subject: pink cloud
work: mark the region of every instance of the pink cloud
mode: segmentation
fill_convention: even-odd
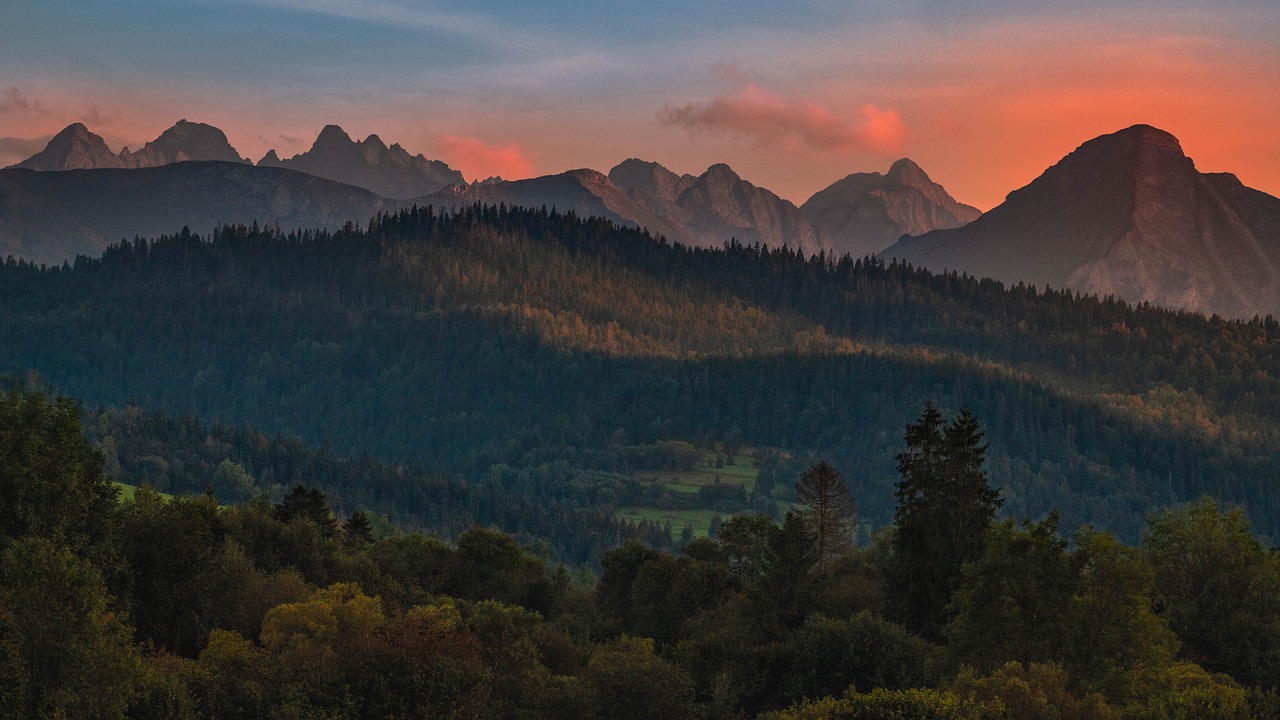
[[[507,179],[518,179],[530,177],[535,173],[532,161],[518,143],[510,143],[502,145],[489,145],[476,138],[451,135],[440,140],[438,144],[438,152],[442,159],[454,168],[460,170],[465,176],[475,179],[482,179],[497,176]]]
[[[883,110],[872,104],[863,105],[856,119],[850,121],[811,101],[800,99],[786,99],[750,83],[742,92],[732,96],[720,96],[710,101],[663,108],[657,116],[663,125],[682,127],[688,131],[731,132],[752,138],[763,147],[778,147],[794,151],[804,149],[844,152],[870,151],[890,155],[900,152],[906,131],[897,111],[891,108]]]

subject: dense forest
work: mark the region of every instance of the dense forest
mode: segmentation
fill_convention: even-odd
[[[275,501],[261,492],[244,504],[222,507],[212,493],[167,497],[145,487],[120,498],[104,456],[83,434],[77,403],[23,390],[0,391],[0,717],[187,720],[203,718],[769,718],[773,720],[1264,720],[1280,714],[1280,556],[1255,539],[1244,513],[1205,499],[1148,516],[1140,543],[1129,546],[1094,528],[1063,534],[1056,514],[1020,523],[995,517],[1003,501],[984,469],[987,443],[978,419],[964,411],[950,416],[927,404],[898,436],[893,526],[861,546],[853,541],[858,501],[835,466],[819,461],[801,472],[793,485],[800,502],[779,519],[746,513],[724,520],[715,537],[690,540],[675,554],[632,541],[602,553],[599,579],[549,563],[500,532],[472,526],[451,543],[421,533],[379,532],[359,510],[339,522],[324,492],[296,484]]]
[[[226,502],[304,481],[330,492],[341,515],[363,509],[404,528],[425,528],[455,539],[470,520],[550,541],[554,558],[594,564],[600,550],[631,536],[663,544],[668,528],[619,519],[620,508],[694,508],[721,518],[752,510],[782,518],[796,472],[826,458],[847,478],[860,504],[862,540],[893,519],[899,430],[927,400],[951,414],[965,407],[981,420],[991,444],[987,466],[1008,518],[1041,518],[1055,508],[1066,532],[1090,524],[1135,544],[1151,511],[1210,494],[1240,506],[1262,538],[1280,537],[1280,352],[1280,324],[1271,318],[1237,322],[889,264],[729,243],[720,250],[690,249],[600,220],[544,210],[476,206],[447,214],[420,207],[331,233],[225,226],[206,239],[189,234],[123,242],[99,257],[48,269],[10,260],[0,270],[0,371],[79,397],[92,409],[86,428],[124,480],[174,492],[201,492],[212,485]],[[653,474],[740,455],[765,479],[705,489],[655,481]]]

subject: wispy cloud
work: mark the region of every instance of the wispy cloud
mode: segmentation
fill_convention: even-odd
[[[440,140],[438,144],[438,153],[448,164],[474,179],[481,179],[496,176],[506,179],[517,179],[531,177],[534,173],[534,163],[518,143],[495,145],[487,144],[476,138],[451,135]]]
[[[80,121],[90,126],[97,126],[111,124],[115,119],[114,113],[103,113],[96,104],[90,104],[85,111],[82,112],[77,116]]]
[[[691,132],[734,133],[754,139],[761,147],[794,150],[804,149],[843,152],[869,151],[893,155],[901,150],[906,130],[896,109],[879,109],[873,104],[865,104],[851,121],[812,101],[783,97],[767,91],[752,83],[735,95],[723,95],[706,102],[664,107],[657,115],[663,125],[680,127]]]
[[[468,39],[485,45],[507,47],[518,46],[522,48],[547,47],[547,43],[538,41],[537,37],[520,33],[518,28],[502,24],[491,18],[493,14],[442,11],[427,3],[415,1],[376,0],[248,0],[255,4],[403,28],[409,28],[447,34]]]
[[[39,100],[32,100],[25,91],[15,85],[0,91],[0,97],[4,98],[0,102],[0,112],[7,113],[33,113],[39,115],[47,115],[50,111],[43,107]]]

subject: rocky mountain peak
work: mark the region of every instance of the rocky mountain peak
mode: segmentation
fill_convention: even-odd
[[[608,175],[610,181],[618,188],[638,196],[646,195],[653,200],[663,203],[674,203],[681,193],[693,183],[694,178],[688,175],[680,176],[658,163],[644,161],[634,158],[630,158],[611,169]]]
[[[103,138],[93,133],[82,123],[77,122],[68,126],[52,138],[43,151],[12,167],[49,171],[53,171],[107,167],[119,167],[119,160],[108,148]]]
[[[351,138],[340,126],[333,124],[328,124],[322,129],[313,145],[313,150],[318,147],[322,147],[340,145],[345,146],[354,142]]]
[[[887,173],[869,172],[853,173],[818,192],[801,206],[801,210],[821,231],[838,252],[847,252],[855,256],[877,253],[892,244],[904,235],[916,235],[940,228],[953,228],[972,221],[981,214],[976,208],[957,202],[942,186],[932,181],[921,167],[909,158],[902,158],[892,164]]]
[[[927,187],[933,185],[929,177],[920,166],[908,158],[901,158],[893,163],[885,176],[886,180],[892,185],[901,187],[902,186]]]
[[[208,160],[247,163],[230,144],[224,132],[216,127],[202,123],[195,123],[182,119],[166,130],[155,140],[148,143],[137,151],[123,150],[119,157],[121,166],[128,168],[152,167],[190,160]]]

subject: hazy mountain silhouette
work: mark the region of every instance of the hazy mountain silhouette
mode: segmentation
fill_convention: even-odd
[[[50,264],[72,259],[78,254],[98,256],[107,245],[125,239],[176,233],[186,226],[196,233],[207,233],[220,224],[244,223],[277,224],[285,229],[339,227],[349,220],[362,224],[379,212],[397,209],[404,203],[387,200],[370,192],[290,170],[221,162],[187,162],[142,169],[110,169],[39,172],[27,169],[0,169],[0,257],[12,255]]]
[[[1235,176],[1226,173],[1200,174],[1172,134],[1143,124],[1087,141],[1025,187],[1010,193],[1005,202],[964,227],[905,238],[882,254],[887,257],[900,257],[936,270],[953,269],[1009,281],[1023,281],[1232,317],[1280,314],[1280,199],[1244,186]]]
[[[809,218],[838,252],[847,252],[856,257],[880,252],[906,234],[919,235],[933,230],[959,227],[977,218],[981,213],[978,209],[958,202],[940,185],[936,183],[912,160],[904,158],[895,162],[884,176],[877,172],[851,174],[818,192],[800,207],[800,211]]]
[[[371,135],[358,143],[337,125],[328,125],[322,130],[310,150],[282,161],[273,148],[258,162],[259,166],[282,167],[307,173],[346,184],[364,188],[387,198],[413,198],[437,192],[450,184],[466,184],[463,175],[443,162],[426,158],[422,155],[411,155],[398,144],[387,147],[377,135]]]
[[[162,165],[192,160],[210,160],[243,163],[250,162],[240,157],[221,130],[208,124],[187,122],[184,118],[135,153],[125,147],[118,155],[111,152],[102,138],[88,130],[82,123],[74,123],[56,135],[41,152],[11,167],[45,171],[155,167]]]

